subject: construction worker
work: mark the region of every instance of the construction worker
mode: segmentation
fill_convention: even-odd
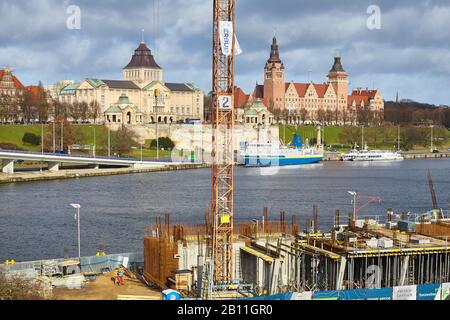
[[[122,266],[120,264],[117,270],[117,272],[118,286],[123,285],[123,279],[124,271]]]
[[[114,271],[113,282],[114,280],[114,285],[118,284],[118,268],[115,268]]]

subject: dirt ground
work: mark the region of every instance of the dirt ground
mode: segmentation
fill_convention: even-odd
[[[111,278],[114,277],[112,273],[99,276],[94,280],[89,280],[86,285],[79,290],[72,290],[64,288],[53,288],[53,300],[117,300],[118,295],[144,296],[156,299],[161,299],[161,292],[153,290],[149,288],[136,279],[131,279],[125,276],[124,279],[124,285],[122,286],[115,285]]]

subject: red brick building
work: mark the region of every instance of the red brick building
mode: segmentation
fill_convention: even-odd
[[[341,57],[335,57],[334,62],[327,76],[328,80],[322,84],[289,82],[285,82],[285,66],[280,57],[280,50],[275,36],[272,42],[270,54],[264,68],[264,85],[257,85],[251,95],[246,95],[240,88],[236,88],[235,99],[235,106],[240,109],[249,102],[259,99],[274,113],[284,114],[289,123],[341,123],[356,122],[357,112],[360,108],[368,107],[374,112],[380,113],[384,112],[384,102],[380,90],[364,90],[360,89],[354,90],[349,96],[348,91],[349,77],[342,64]]]

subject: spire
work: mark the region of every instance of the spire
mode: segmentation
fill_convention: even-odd
[[[281,62],[281,60],[279,56],[279,45],[278,47],[276,36],[274,36],[273,39],[271,47],[271,50],[269,62]]]
[[[331,68],[330,72],[345,72],[345,70],[344,70],[341,62],[341,58],[340,56],[336,56],[334,59],[334,63],[332,69]]]

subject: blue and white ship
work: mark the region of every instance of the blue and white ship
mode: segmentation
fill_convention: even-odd
[[[302,138],[299,136],[294,136],[294,141],[292,146],[280,146],[276,144],[268,142],[266,143],[256,142],[245,142],[241,143],[238,159],[239,164],[248,167],[255,167],[290,166],[320,163],[323,159],[323,152],[315,148],[303,145]]]

